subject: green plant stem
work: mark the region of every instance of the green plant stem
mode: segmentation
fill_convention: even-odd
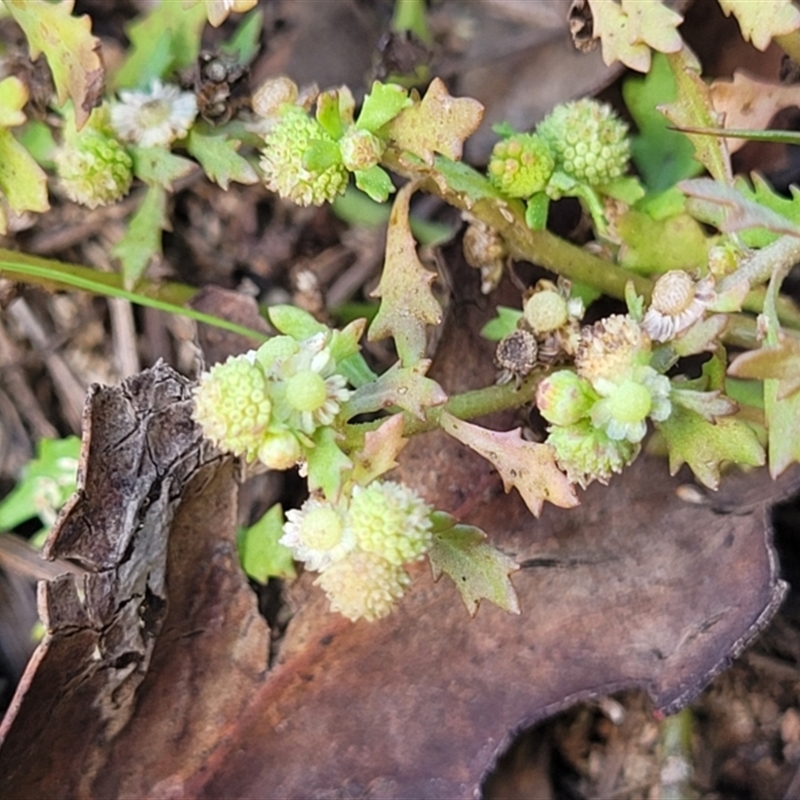
[[[525,207],[520,201],[505,199],[496,192],[482,175],[463,164],[439,156],[432,167],[398,152],[388,150],[383,159],[384,166],[407,178],[421,180],[420,188],[439,197],[455,207],[467,212],[498,231],[505,241],[511,254],[516,258],[530,261],[572,280],[588,283],[609,296],[624,300],[625,284],[631,280],[637,293],[649,298],[653,283],[650,279],[636,274],[601,259],[565,241],[545,230],[532,231],[525,222]]]
[[[545,230],[533,231],[525,224],[523,203],[501,197],[482,175],[465,165],[438,156],[433,167],[413,157],[390,150],[384,157],[384,165],[406,178],[419,180],[421,189],[470,214],[498,231],[505,241],[512,256],[535,263],[571,280],[589,284],[608,296],[624,300],[626,284],[631,281],[637,293],[649,301],[654,281],[599,258]],[[800,239],[786,236],[760,251],[746,265],[720,283],[720,292],[745,278],[754,289],[745,301],[744,309],[754,313],[762,312],[764,291],[759,285],[767,281],[776,262],[788,258],[800,262]],[[758,346],[754,320],[744,315],[731,314],[732,319],[724,338],[727,344]],[[800,330],[800,312],[791,300],[779,297],[778,310],[780,321],[788,327]]]
[[[185,305],[198,292],[194,288],[178,283],[167,283],[159,285],[145,285],[137,292],[126,290],[122,284],[122,277],[115,273],[105,273],[83,266],[38,257],[0,248],[0,275],[10,280],[40,286],[50,291],[79,290],[97,295],[125,299],[136,304],[179,315],[248,337],[262,343],[266,338],[263,333],[199,311]]]
[[[394,12],[391,27],[395,32],[412,31],[423,43],[430,44],[432,40],[426,17],[426,6],[424,0],[395,0]]]
[[[440,427],[439,421],[443,410],[461,419],[467,420],[519,407],[533,402],[539,382],[544,376],[543,371],[535,371],[517,388],[513,383],[491,386],[451,396],[444,405],[429,409],[425,420],[420,420],[407,412],[403,412],[403,437],[410,436],[431,431]],[[349,424],[344,435],[344,447],[359,446],[364,434],[375,430],[385,422],[385,417],[371,422]]]
[[[774,271],[785,264],[793,264],[800,261],[800,238],[786,235],[757,251],[733,273],[722,280],[717,288],[720,293],[732,288],[743,281],[747,281],[752,288],[768,282]]]
[[[690,800],[697,796],[692,786],[693,765],[691,755],[691,741],[693,725],[693,715],[690,707],[686,707],[676,714],[665,719],[662,724],[661,734],[662,754],[662,764],[659,789],[662,800]]]

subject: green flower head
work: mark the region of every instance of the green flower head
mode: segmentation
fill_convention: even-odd
[[[272,419],[272,404],[267,377],[255,358],[255,350],[246,354],[229,358],[225,363],[216,365],[202,375],[194,392],[194,418],[202,428],[204,435],[220,448],[238,456],[243,456],[249,461],[254,461]]]
[[[288,342],[284,348],[271,348],[267,345],[270,362],[268,373],[276,385],[273,395],[275,402],[274,417],[289,429],[310,437],[319,426],[330,426],[339,412],[340,407],[350,396],[345,377],[336,372],[336,363],[329,346],[330,335],[323,331],[292,347]],[[282,350],[286,353],[283,357],[272,352]],[[280,337],[282,341],[288,337]]]
[[[401,565],[421,558],[432,545],[430,508],[413,490],[398,483],[376,481],[366,488],[355,486],[350,504],[350,520],[360,549],[373,553],[396,565]]]
[[[321,164],[309,164],[309,153],[313,147],[330,150],[338,153],[338,146],[317,120],[311,117],[299,106],[286,104],[281,108],[279,121],[265,137],[265,145],[260,163],[264,173],[264,181],[267,187],[281,196],[303,206],[318,205],[331,201],[345,190],[349,175],[340,158]]]
[[[114,137],[87,126],[84,130],[68,138],[55,155],[56,167],[61,186],[71,200],[91,208],[107,205],[116,202],[128,193],[132,182],[132,159],[123,146]]]
[[[488,167],[489,180],[509,197],[526,198],[544,189],[553,171],[555,163],[551,149],[542,138],[534,134],[520,133],[499,141],[494,147]]]
[[[608,183],[619,177],[626,171],[630,157],[630,144],[627,125],[618,117],[610,106],[591,98],[583,99],[559,105],[538,125],[536,131],[549,145],[556,158],[556,167],[576,180],[592,186],[600,186]]]
[[[323,589],[329,598],[332,610],[340,613],[354,621],[362,618],[371,621],[384,617],[390,613],[396,601],[401,598],[410,583],[410,578],[402,568],[373,553],[356,550],[333,564],[320,574],[315,583]]]
[[[632,462],[638,454],[640,445],[625,439],[616,440],[611,438],[604,429],[594,427],[590,420],[584,419],[573,424],[564,426],[552,426],[546,443],[554,449],[559,467],[565,471],[569,480],[585,488],[595,480],[605,484],[609,481],[613,474],[621,472],[624,467]]]
[[[634,370],[630,376],[618,381],[604,379],[597,382],[595,387],[602,397],[591,409],[592,423],[599,428],[604,428],[610,438],[616,440],[627,440],[633,443],[639,442],[645,437],[647,417],[660,422],[668,418],[671,412],[671,403],[669,397],[671,388],[669,379],[649,366],[642,366]]]

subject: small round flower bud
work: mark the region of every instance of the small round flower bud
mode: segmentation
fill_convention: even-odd
[[[348,171],[365,170],[377,164],[385,149],[385,143],[371,132],[351,126],[345,133],[339,143],[343,163]]]
[[[87,128],[67,140],[55,155],[56,168],[63,188],[70,199],[90,208],[94,208],[115,202],[127,194],[132,182],[132,160],[122,145],[114,138],[96,130]]]
[[[267,433],[259,445],[257,452],[258,460],[271,469],[283,471],[293,468],[301,459],[303,454],[301,445],[296,435],[289,430]]]
[[[302,412],[313,412],[321,408],[327,397],[325,381],[320,374],[311,370],[306,370],[293,375],[286,383],[286,399],[293,408]]]
[[[559,426],[570,425],[589,415],[592,406],[599,398],[588,382],[569,370],[561,370],[550,375],[541,381],[537,389],[536,404],[543,417],[549,422]]]
[[[335,144],[333,140],[319,123],[298,106],[284,105],[281,109],[279,121],[265,138],[265,146],[260,163],[264,173],[264,180],[267,187],[281,196],[303,206],[318,205],[331,201],[345,190],[348,179],[347,171],[342,163],[331,164],[322,169],[309,169],[305,166],[304,155],[315,142]]]
[[[288,77],[280,76],[268,80],[261,84],[253,93],[251,102],[254,113],[263,118],[272,119],[277,117],[282,107],[286,104],[294,104],[298,98],[299,92],[298,86]]]
[[[611,107],[590,97],[559,105],[538,125],[536,131],[549,145],[555,156],[557,168],[579,181],[594,186],[606,184],[621,176],[626,171],[630,155],[630,144],[627,125],[617,116]]]
[[[356,536],[357,545],[362,550],[373,553],[393,564],[399,565],[416,560],[426,553],[432,542],[430,508],[412,489],[396,483],[376,481],[368,487],[355,487],[350,505],[350,521]]]
[[[543,139],[534,134],[520,133],[499,141],[494,147],[488,167],[488,175],[491,182],[508,196],[518,198],[526,198],[544,189],[553,171],[555,163],[551,149]]]
[[[355,547],[355,537],[344,516],[341,511],[329,503],[312,498],[305,502],[300,510],[295,509],[287,511],[283,535],[279,542],[292,549],[294,559],[304,562],[309,570],[322,571],[335,562],[345,557]]]
[[[523,306],[523,315],[529,327],[534,334],[541,335],[556,330],[566,324],[569,318],[567,298],[554,288],[553,290],[536,291],[528,297]]]
[[[332,564],[315,581],[326,593],[330,601],[332,610],[341,613],[353,621],[363,618],[372,621],[388,615],[396,601],[401,598],[410,583],[410,578],[400,567],[373,553],[355,551]]]
[[[251,461],[255,459],[271,420],[272,404],[269,394],[269,385],[263,371],[255,362],[252,350],[249,354],[229,358],[225,363],[216,365],[208,372],[202,374],[194,393],[195,404],[194,418],[202,428],[205,436],[222,449]]]
[[[582,329],[575,359],[575,363],[578,374],[589,381],[596,389],[596,381],[604,379],[617,381],[625,377],[633,367],[648,362],[650,353],[650,341],[647,335],[633,318],[627,315],[612,315]]]
[[[720,279],[734,272],[741,264],[743,257],[743,253],[741,247],[737,244],[727,241],[726,242],[710,247],[708,253],[708,268],[711,275],[718,279]]]
[[[631,442],[626,439],[614,440],[609,437],[605,430],[594,427],[589,420],[581,420],[571,425],[565,426],[554,426],[550,432],[546,443],[554,448],[558,465],[565,471],[569,480],[585,488],[595,480],[604,484],[608,482],[614,473],[620,473],[625,466],[633,461],[639,451],[639,445]]]

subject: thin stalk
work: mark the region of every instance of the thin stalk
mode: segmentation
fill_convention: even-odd
[[[518,408],[534,401],[537,386],[545,374],[540,371],[535,371],[525,379],[518,388],[512,383],[501,385],[495,385],[451,396],[444,405],[426,410],[426,420],[421,420],[403,411],[403,436],[406,437],[431,431],[440,427],[439,421],[443,410],[460,419],[468,420],[511,409]],[[360,445],[364,434],[375,430],[385,422],[385,416],[377,420],[366,423],[349,423],[344,433],[343,447],[350,448]]]
[[[14,281],[41,286],[51,291],[78,290],[101,296],[125,299],[133,303],[181,316],[254,339],[260,342],[267,338],[263,333],[199,311],[185,305],[196,293],[196,289],[182,284],[174,283],[155,286],[146,286],[135,292],[123,288],[121,275],[114,273],[105,273],[83,266],[33,256],[0,248],[0,275]]]

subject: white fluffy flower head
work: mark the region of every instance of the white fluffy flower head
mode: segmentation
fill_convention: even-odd
[[[178,86],[171,84],[163,84],[157,79],[152,82],[150,91],[132,91],[124,90],[119,92],[120,101],[111,105],[111,123],[117,134],[123,141],[150,147],[167,146],[177,139],[186,136],[197,114],[197,103],[194,93],[181,91]]]
[[[329,337],[324,333],[318,333],[300,344],[297,352],[275,361],[271,371],[274,378],[282,381],[285,388],[284,412],[287,426],[310,436],[318,427],[331,425],[339,411],[341,404],[350,397],[350,392],[346,387],[346,378],[336,372],[336,363],[328,345]]]
[[[295,509],[287,511],[287,521],[284,526],[284,535],[280,538],[280,543],[292,549],[294,558],[305,563],[307,568],[316,571],[322,571],[343,558],[355,548],[355,535],[342,512],[331,504],[311,497],[305,502],[300,510]]]

